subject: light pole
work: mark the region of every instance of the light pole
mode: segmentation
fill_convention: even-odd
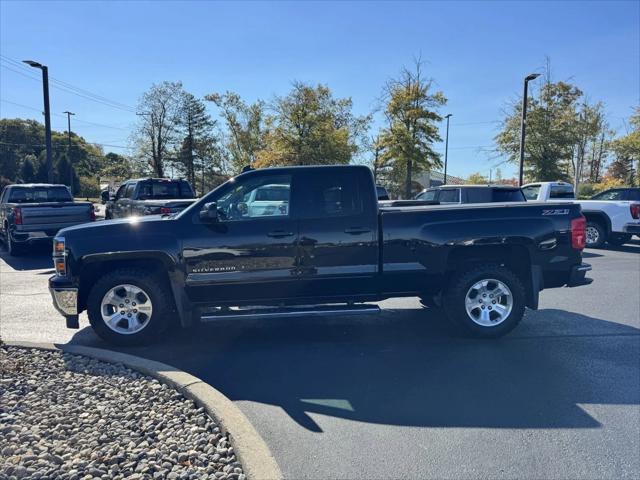
[[[40,69],[42,71],[43,83],[44,108],[45,120],[45,133],[46,155],[46,164],[48,180],[49,183],[53,183],[53,174],[52,151],[51,134],[50,113],[49,98],[48,75],[48,67],[32,60],[24,60],[23,62],[32,67]]]
[[[519,186],[522,186],[523,182],[523,170],[525,150],[526,123],[526,119],[528,98],[528,82],[540,76],[540,74],[530,74],[524,78],[524,87],[522,108],[521,125],[520,157],[519,172]]]
[[[71,133],[70,116],[75,114],[69,111],[64,111],[63,113],[67,114],[68,120],[68,143],[67,156],[69,164],[69,185],[72,196],[73,194],[73,169],[71,157]]]
[[[448,146],[449,126],[450,118],[453,114],[447,114],[445,117],[447,121],[446,133],[445,152],[444,173],[444,179],[443,184],[447,185],[447,172],[448,150]]]

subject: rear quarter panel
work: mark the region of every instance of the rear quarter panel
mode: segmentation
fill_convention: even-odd
[[[520,251],[528,255],[532,264],[541,266],[546,271],[556,270],[568,273],[568,265],[580,263],[580,253],[570,247],[570,219],[580,216],[580,206],[574,205],[529,202],[504,204],[470,204],[462,206],[441,206],[392,209],[383,209],[381,213],[382,243],[381,259],[385,290],[400,288],[411,288],[413,283],[422,282],[429,286],[442,280],[442,275],[446,273],[452,252],[469,251],[473,248],[495,246],[494,251],[506,247],[519,247]],[[397,276],[405,277],[407,282],[398,282]]]

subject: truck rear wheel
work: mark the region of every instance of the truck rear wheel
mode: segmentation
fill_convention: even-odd
[[[606,239],[606,235],[605,230],[600,223],[593,221],[587,221],[586,228],[586,248],[600,248],[605,243]]]
[[[452,279],[443,297],[443,305],[448,317],[463,334],[479,338],[495,338],[503,336],[516,327],[523,317],[525,308],[525,289],[518,276],[506,267],[493,264],[479,266],[469,271],[456,274]]]
[[[97,281],[91,290],[87,302],[87,310],[90,322],[96,333],[104,340],[110,343],[123,346],[141,345],[154,341],[166,328],[173,309],[170,302],[171,294],[165,284],[153,273],[144,269],[134,268],[122,268],[108,273]]]

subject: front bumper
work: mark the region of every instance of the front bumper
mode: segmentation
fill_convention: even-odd
[[[623,230],[626,233],[638,235],[640,235],[640,223],[629,223],[624,225]]]
[[[62,314],[66,320],[67,328],[79,328],[78,315],[78,288],[60,281],[60,277],[54,276],[49,279],[49,290],[51,294],[54,306],[58,312]]]
[[[568,287],[574,287],[578,286],[587,285],[593,282],[593,279],[589,278],[586,278],[586,273],[592,269],[591,264],[582,263],[582,264],[574,266],[572,268],[569,281],[567,284]]]

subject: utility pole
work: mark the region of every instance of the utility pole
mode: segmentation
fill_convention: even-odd
[[[53,184],[53,172],[52,151],[51,130],[49,97],[48,74],[48,67],[31,60],[24,60],[23,62],[32,67],[40,69],[42,71],[43,85],[44,108],[45,122],[45,134],[46,156],[46,163],[48,182]]]
[[[446,185],[447,183],[447,172],[448,150],[448,146],[449,128],[450,116],[451,118],[452,114],[447,114],[445,117],[447,121],[446,133],[445,152],[444,173],[444,180],[443,184]]]
[[[523,182],[523,170],[525,151],[526,120],[528,97],[528,82],[540,76],[540,74],[531,74],[524,78],[524,88],[522,106],[521,129],[520,154],[519,175],[519,186],[522,186]]]
[[[68,120],[68,141],[67,156],[69,164],[69,186],[71,194],[73,195],[73,168],[71,158],[71,133],[70,116],[76,114],[69,111],[64,111],[63,113],[67,114]]]

